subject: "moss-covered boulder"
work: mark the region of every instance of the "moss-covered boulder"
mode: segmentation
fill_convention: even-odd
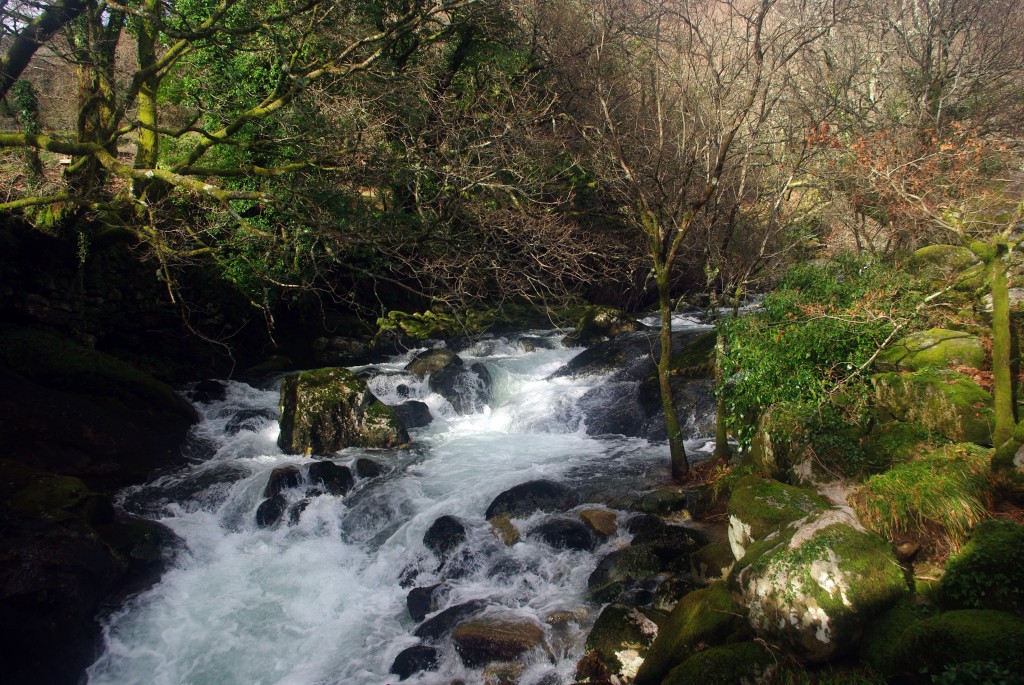
[[[892,420],[876,424],[864,439],[862,445],[869,471],[882,471],[896,464],[906,463],[930,453],[947,441],[943,438],[931,433],[918,424]]]
[[[723,581],[686,595],[674,608],[668,618],[661,623],[658,634],[636,676],[635,685],[658,685],[672,669],[709,644],[720,644],[748,639],[749,628],[743,618],[743,609],[734,603],[732,596]]]
[[[615,601],[626,591],[636,586],[644,579],[660,572],[662,563],[658,556],[650,545],[635,545],[616,550],[603,557],[588,579],[588,589],[594,599],[602,602]]]
[[[955,442],[973,442],[983,445],[992,445],[993,400],[991,395],[966,376],[951,370],[926,369],[915,373],[905,374],[893,372],[874,375],[873,380],[877,405],[898,420],[916,422],[926,429]]]
[[[451,637],[456,649],[464,664],[470,667],[480,667],[492,662],[500,662],[513,660],[540,646],[544,638],[544,630],[539,624],[530,619],[514,615],[487,615],[462,622],[453,631]]]
[[[813,511],[831,507],[828,502],[812,491],[783,484],[777,481],[752,475],[741,478],[734,488],[728,502],[729,524],[729,543],[736,559],[742,558],[748,546],[753,542],[764,538],[787,524],[803,518]]]
[[[746,608],[750,624],[757,634],[772,644],[781,645],[797,658],[808,663],[819,663],[842,655],[855,647],[865,628],[874,617],[897,602],[908,590],[902,571],[884,540],[864,530],[848,509],[828,509],[815,512],[782,528],[778,534],[753,543],[733,568],[728,581],[738,601]]]
[[[392,409],[373,396],[363,380],[345,368],[327,368],[301,372],[287,377],[282,382],[279,446],[287,453],[294,454],[312,453],[324,456],[346,447],[363,447],[380,448],[401,446],[409,442],[408,433]]]
[[[984,368],[986,360],[986,353],[979,337],[962,331],[935,328],[925,331],[916,332],[894,343],[878,355],[875,361],[875,367],[881,371],[893,371],[902,370],[917,371],[929,368],[941,369],[959,366],[978,368]]]
[[[960,609],[997,609],[1024,615],[1024,526],[1010,521],[989,520],[980,522],[967,545],[947,562],[946,571],[940,582],[938,596],[944,607]]]
[[[614,308],[598,306],[594,306],[587,309],[577,323],[573,332],[563,338],[562,344],[567,347],[587,346],[629,331],[645,330],[647,328],[633,316]]]
[[[926,619],[908,627],[897,640],[894,650],[894,660],[902,682],[913,683],[932,683],[945,674],[956,674],[959,667],[970,665],[971,670],[1019,678],[1024,671],[1024,619],[1011,613],[992,610],[969,609],[950,612]],[[937,682],[1020,682],[993,678],[966,680],[954,678]]]
[[[413,358],[405,367],[405,371],[422,378],[438,371],[451,364],[463,364],[462,360],[452,351],[446,348],[435,348],[416,354]]]
[[[681,664],[673,669],[663,681],[661,685],[752,685],[769,681],[771,673],[775,670],[777,663],[776,657],[758,642],[746,641],[711,648],[693,655]]]
[[[805,408],[781,405],[768,408],[759,418],[749,451],[744,459],[744,465],[749,466],[754,474],[783,481],[795,485],[809,487],[816,483],[830,480],[831,476],[822,469],[815,454],[807,428],[809,417]]]
[[[611,604],[602,611],[590,632],[585,645],[586,655],[579,665],[577,675],[580,680],[589,678],[590,682],[599,682],[615,678],[629,682],[634,678],[658,632],[658,625],[639,609],[622,604]]]
[[[970,249],[961,245],[930,245],[917,250],[913,255],[909,265],[912,271],[929,280],[934,287],[941,287],[953,281],[958,289],[973,292],[984,285],[985,275],[984,265]]]
[[[691,576],[694,581],[702,585],[707,585],[721,578],[729,573],[735,560],[731,546],[727,541],[723,540],[710,543],[690,554]]]
[[[895,651],[898,641],[907,629],[927,617],[927,610],[915,605],[913,601],[906,598],[878,616],[865,631],[858,652],[858,659],[874,672],[893,682],[897,681],[898,675],[895,663]]]

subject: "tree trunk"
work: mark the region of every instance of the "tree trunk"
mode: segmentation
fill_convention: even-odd
[[[718,332],[715,349],[714,376],[716,404],[716,434],[714,455],[715,459],[728,459],[730,452],[728,442],[728,435],[725,423],[726,409],[725,405],[724,378],[722,371],[722,363],[725,352],[725,345],[723,335]]]
[[[157,24],[160,7],[159,0],[145,0],[142,7],[143,13],[138,22],[137,30],[138,64],[139,71],[145,73],[138,96],[138,120],[140,124],[135,161],[135,169],[155,169],[159,156],[158,111],[157,99],[160,78],[155,69],[157,58],[156,52],[158,31]],[[152,181],[137,181],[133,184],[136,197],[144,197]]]
[[[659,307],[661,318],[661,329],[660,333],[661,353],[658,364],[658,379],[671,457],[671,476],[674,481],[686,481],[689,477],[689,465],[685,450],[682,430],[676,409],[671,386],[672,356],[672,338],[670,285],[669,270],[662,265],[656,265],[656,276],[659,298]]]
[[[996,253],[991,261],[990,284],[993,300],[993,320],[992,324],[993,338],[992,364],[994,381],[993,389],[995,412],[995,422],[993,436],[993,442],[996,448],[1010,438],[1014,427],[1013,408],[1014,401],[1012,386],[1011,359],[1011,337],[1007,267],[1004,257],[1006,245],[1001,243],[996,245]]]

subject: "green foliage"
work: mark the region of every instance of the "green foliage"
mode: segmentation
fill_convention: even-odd
[[[450,313],[428,310],[424,312],[408,313],[397,311],[391,311],[385,317],[377,318],[378,334],[387,331],[399,331],[416,340],[422,340],[430,338],[450,338],[456,336],[483,332],[494,322],[494,312],[469,310],[457,315]]]
[[[937,685],[1024,685],[1024,675],[1010,668],[991,661],[974,661],[948,665],[941,674],[933,675],[931,682]]]
[[[778,289],[766,298],[761,313],[724,322],[720,330],[727,340],[722,372],[728,380],[724,388],[729,428],[744,450],[749,448],[758,415],[769,406],[786,403],[817,409],[841,383],[849,382],[886,339],[899,318],[911,315],[917,302],[916,280],[885,265],[843,256],[825,264],[813,263],[797,265],[784,277]],[[862,388],[850,391],[864,395],[866,391]]]
[[[986,504],[990,451],[971,444],[958,444],[940,448],[917,460],[896,466],[887,472],[870,477],[855,495],[854,505],[861,520],[883,536],[892,539],[900,533],[933,527],[946,537],[954,548],[962,546],[975,526],[988,516]]]
[[[943,605],[952,608],[976,608],[997,609],[1024,614],[1024,526],[1008,521],[986,520],[979,524],[970,541],[959,554],[950,559],[939,587],[939,597]]]

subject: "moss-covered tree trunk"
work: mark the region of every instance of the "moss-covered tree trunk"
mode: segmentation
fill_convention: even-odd
[[[158,94],[160,79],[156,69],[157,55],[158,24],[160,7],[160,0],[143,0],[142,13],[138,21],[137,30],[138,66],[142,79],[138,95],[138,116],[139,127],[135,165],[135,169],[152,169],[156,167],[159,155],[158,110]],[[137,180],[133,184],[136,197],[143,197],[152,182]]]
[[[682,481],[689,477],[689,465],[685,450],[683,435],[671,387],[672,361],[672,327],[671,318],[672,310],[670,292],[670,274],[666,266],[655,259],[655,269],[659,300],[659,308],[661,320],[660,343],[661,353],[658,364],[658,377],[661,400],[665,416],[665,422],[670,451],[671,465],[671,476],[673,480]]]
[[[1007,264],[1004,256],[1007,250],[1006,244],[1001,242],[995,244],[995,250],[990,262],[990,285],[993,302],[993,318],[992,325],[993,337],[992,366],[994,383],[993,390],[995,415],[994,420],[993,443],[998,447],[1009,439],[1014,427],[1013,396],[1011,362],[1011,337]]]
[[[714,375],[716,406],[716,432],[714,457],[718,459],[725,459],[729,458],[728,434],[726,428],[726,412],[724,386],[724,376],[722,370],[722,365],[725,355],[725,345],[724,336],[719,332],[716,339],[714,367]]]

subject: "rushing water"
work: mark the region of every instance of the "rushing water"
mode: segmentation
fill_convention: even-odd
[[[587,631],[598,609],[586,596],[586,580],[602,555],[629,540],[621,532],[594,552],[557,550],[527,537],[510,549],[497,541],[483,515],[493,497],[516,484],[541,477],[566,482],[597,502],[603,493],[639,490],[665,478],[668,467],[667,446],[619,436],[589,437],[578,398],[603,382],[601,377],[546,379],[579,351],[557,346],[560,332],[534,332],[482,341],[460,354],[467,362],[483,361],[494,380],[492,402],[483,412],[461,417],[425,384],[401,373],[408,356],[372,368],[371,389],[387,404],[409,397],[427,402],[435,421],[429,426],[411,431],[415,443],[405,450],[343,450],[330,458],[343,465],[365,456],[390,467],[385,475],[359,480],[347,496],[313,495],[296,523],[258,528],[254,516],[273,467],[309,464],[310,459],[282,454],[276,444],[277,384],[262,388],[229,381],[226,400],[196,405],[204,418],[196,429],[193,466],[122,493],[121,504],[128,511],[162,521],[185,542],[160,582],[114,611],[105,621],[105,651],[88,671],[89,683],[219,684],[286,683],[384,684],[399,680],[388,672],[398,652],[417,643],[401,579],[418,570],[417,586],[446,581],[443,608],[477,598],[545,625],[547,648],[527,656],[523,684],[571,682]],[[440,577],[422,535],[439,515],[459,516],[469,528],[462,573]],[[438,671],[422,673],[406,683],[482,682],[481,672],[465,668],[452,648],[446,647]],[[576,628],[565,633],[543,622],[558,609],[576,614]],[[712,447],[696,436],[689,449],[706,451]],[[517,521],[521,531],[531,527],[529,521]]]

